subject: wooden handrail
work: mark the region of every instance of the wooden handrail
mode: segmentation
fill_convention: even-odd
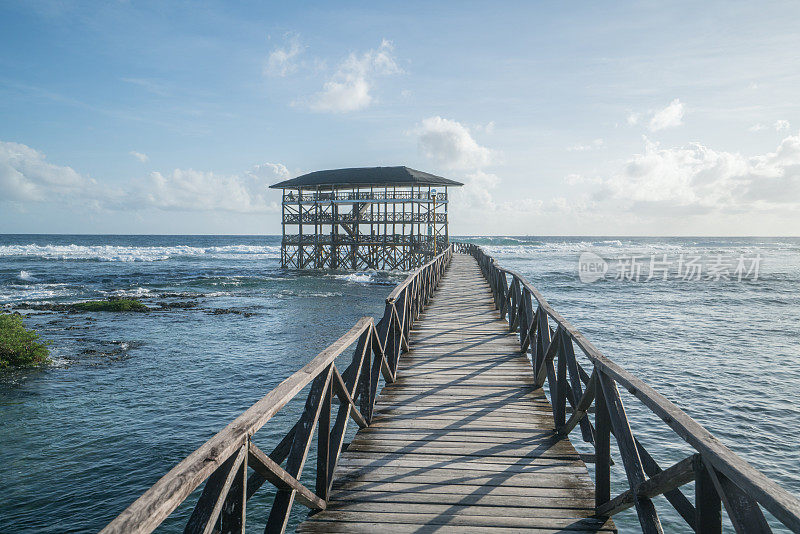
[[[407,286],[412,282],[413,282],[418,272],[431,266],[437,262],[444,254],[448,254],[452,255],[452,245],[450,245],[447,250],[432,260],[421,267],[416,271],[408,276],[405,280],[396,286],[392,291],[387,298],[387,301],[394,301]]]
[[[390,383],[396,376],[400,354],[408,348],[408,336],[412,325],[429,300],[451,260],[453,249],[452,245],[410,275],[387,298],[384,314],[377,324],[371,317],[363,317],[346,333],[271,391],[173,468],[101,531],[105,533],[150,533],[157,527],[197,488],[207,481],[184,532],[243,532],[247,499],[266,481],[278,489],[266,527],[266,532],[284,532],[294,500],[312,508],[321,509],[325,507],[336,464],[342,449],[347,422],[352,418],[362,427],[371,423],[380,374]],[[301,418],[268,456],[250,440],[282,408],[311,384]],[[318,436],[316,488],[312,490],[300,483],[300,476],[316,429]],[[336,366],[337,358],[355,343],[353,359],[341,374]],[[331,401],[334,395],[341,400],[335,417],[331,417],[334,406]],[[248,458],[255,473],[248,476]]]
[[[540,293],[519,273],[501,266],[475,244],[455,243],[456,251],[472,255],[478,262],[490,286],[499,312],[520,335],[521,352],[529,352],[538,386],[548,383],[557,431],[566,436],[580,424],[584,440],[595,445],[597,507],[599,515],[609,515],[635,505],[643,532],[662,532],[660,521],[649,499],[662,493],[692,528],[698,531],[721,531],[720,502],[724,505],[737,532],[771,532],[759,506],[763,507],[794,532],[800,532],[800,500],[738,456],[682,410],[643,381],[605,356],[576,328],[553,308]],[[700,453],[691,461],[695,472],[689,478],[686,468],[688,459],[673,469],[662,470],[633,435],[615,384],[621,385],[664,422],[682,439]],[[605,433],[616,437],[630,487],[628,491],[613,499],[608,494],[609,458]],[[690,503],[677,487],[695,479],[697,486],[695,504]],[[573,344],[578,346],[593,366],[591,377],[575,359]],[[569,421],[563,421],[567,401],[574,407]],[[595,425],[588,417],[591,402],[595,402]],[[535,299],[537,306],[534,314],[531,298]],[[555,331],[549,324],[548,318],[555,323]]]

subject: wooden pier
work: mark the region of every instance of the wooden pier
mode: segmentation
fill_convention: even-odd
[[[767,533],[774,525],[800,534],[800,500],[744,461],[664,396],[602,354],[520,274],[502,267],[475,245],[456,244],[417,270],[389,294],[381,320],[363,317],[349,331],[179,463],[102,530],[106,533],[148,533],[168,520],[167,530],[191,533],[243,533],[246,526],[278,534],[296,526],[298,532],[614,532],[613,515],[634,507],[643,533],[664,532],[654,502],[658,498],[684,520],[688,531],[719,534],[727,521],[738,533]],[[673,443],[641,443],[636,437],[617,388],[624,388],[672,432]],[[300,417],[276,444],[258,433],[288,402],[302,394],[306,398]],[[267,518],[247,518],[248,500],[268,499],[272,502]],[[612,497],[612,453],[624,471],[626,490]],[[572,436],[590,444],[594,454],[584,459],[569,442]],[[348,445],[346,427],[352,419],[360,428]],[[294,503],[309,509],[298,526]],[[690,452],[676,463],[673,454],[677,445]],[[202,492],[193,504],[183,502],[203,484]],[[594,461],[592,478],[583,462]],[[687,497],[681,486],[695,485]],[[316,465],[303,471],[310,456]],[[666,456],[672,465],[660,467]]]
[[[594,519],[594,489],[586,467],[569,441],[555,434],[551,407],[541,388],[535,388],[529,360],[520,353],[518,339],[496,312],[491,291],[473,257],[456,255],[438,290],[410,336],[411,351],[402,356],[396,381],[386,386],[377,401],[370,426],[360,430],[341,457],[326,510],[313,515],[298,528],[298,532],[516,532],[530,529],[534,531],[615,531],[612,520]]]

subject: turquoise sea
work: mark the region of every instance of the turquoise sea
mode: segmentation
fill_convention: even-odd
[[[50,342],[55,365],[42,370],[11,371],[0,376],[0,532],[90,532],[99,530],[181,459],[342,334],[362,315],[381,316],[385,297],[407,273],[286,271],[279,269],[279,236],[130,236],[0,235],[0,307],[24,313],[26,322]],[[800,447],[797,443],[800,409],[795,401],[800,383],[800,238],[522,237],[461,237],[480,245],[505,265],[525,274],[550,302],[607,355],[657,388],[739,454],[796,495],[800,495]],[[625,397],[635,435],[664,466],[690,452],[683,443],[634,399]],[[49,309],[52,305],[111,296],[133,296],[154,309],[146,314],[76,313]],[[302,401],[290,404],[257,435],[266,449],[283,435],[298,417]],[[610,270],[596,282],[584,283],[578,274],[579,257],[588,251],[605,261]],[[262,531],[270,495],[263,488],[248,504],[248,530]],[[659,506],[667,532],[687,530],[665,506]],[[635,514],[631,510],[616,518],[621,531],[638,532]],[[179,532],[188,509],[182,507],[162,530]],[[688,261],[703,265],[699,276],[685,276]],[[626,489],[618,461],[614,490]],[[296,505],[292,525],[302,518],[303,508]],[[303,478],[313,477],[313,460],[309,462]],[[736,272],[740,259],[748,269]],[[650,267],[662,267],[650,277]]]

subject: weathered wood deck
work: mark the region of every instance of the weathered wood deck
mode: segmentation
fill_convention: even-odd
[[[411,351],[401,357],[395,382],[386,386],[377,401],[371,426],[361,429],[340,458],[326,510],[311,516],[299,526],[298,532],[521,532],[616,531],[612,520],[592,519],[595,509],[594,488],[585,465],[568,439],[555,436],[552,409],[541,388],[535,388],[531,364],[519,348],[519,340],[497,313],[490,289],[473,257],[457,254],[434,296],[411,333]]]

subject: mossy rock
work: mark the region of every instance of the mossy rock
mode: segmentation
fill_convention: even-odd
[[[26,329],[23,324],[22,316],[16,313],[12,314],[0,313],[0,369],[16,367],[33,367],[42,366],[50,363],[48,342],[40,341],[39,336],[36,332]]]
[[[107,300],[100,300],[80,302],[71,305],[71,309],[79,311],[86,311],[93,312],[98,311],[121,312],[145,312],[149,310],[147,306],[135,299],[111,298]]]

